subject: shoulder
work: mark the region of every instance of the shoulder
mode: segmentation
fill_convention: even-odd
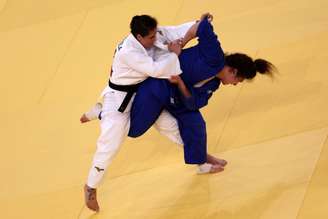
[[[209,89],[213,91],[214,91],[219,88],[220,82],[220,81],[216,76],[215,78],[207,82],[206,85],[207,89]]]
[[[129,36],[122,41],[122,42],[117,45],[116,51],[117,55],[123,56],[133,54],[141,54],[145,53],[145,51],[141,44],[132,36],[129,35]]]

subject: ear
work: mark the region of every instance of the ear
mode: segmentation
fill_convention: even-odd
[[[232,67],[231,68],[230,66],[231,70],[230,72],[235,76],[237,75],[238,70]]]
[[[139,34],[137,34],[137,40],[140,41],[144,38]]]

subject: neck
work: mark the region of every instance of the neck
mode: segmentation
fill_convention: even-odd
[[[143,44],[138,36],[137,37],[131,33],[132,35],[136,40],[137,42],[138,40],[138,42],[143,48],[147,49]]]
[[[223,68],[221,71],[216,74],[216,77],[220,79],[221,81],[223,79],[224,73]]]

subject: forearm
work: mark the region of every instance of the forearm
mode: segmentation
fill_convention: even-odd
[[[195,38],[197,33],[198,27],[200,22],[198,21],[194,23],[189,29],[186,33],[182,40],[182,47],[183,47],[191,40]]]
[[[197,35],[197,33],[200,22],[201,21],[204,19],[207,19],[210,23],[213,19],[213,16],[209,13],[205,13],[201,16],[200,20],[197,20],[188,30],[182,40],[182,48],[191,40],[195,38]]]
[[[155,62],[150,56],[144,54],[134,53],[127,53],[120,56],[121,62],[125,64],[129,70],[144,74],[151,77],[158,78],[169,78],[173,75],[177,75],[181,73],[180,63],[178,58],[176,54],[172,53],[167,53],[158,58]]]

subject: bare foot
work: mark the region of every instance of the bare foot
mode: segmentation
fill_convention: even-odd
[[[99,103],[97,103],[93,106],[92,107],[89,111],[83,114],[80,118],[80,122],[83,123],[90,122],[88,121],[99,119],[102,109],[102,104],[98,102]]]
[[[207,154],[207,163],[209,163],[215,165],[219,165],[223,167],[227,165],[227,161],[223,159],[217,158],[209,154]]]
[[[210,173],[217,173],[222,171],[225,169],[220,165],[212,165],[211,170],[210,168]]]
[[[86,185],[84,186],[85,202],[86,205],[90,210],[98,212],[99,210],[99,206],[97,200],[97,198],[96,189],[90,187]]]
[[[204,163],[206,164],[202,164],[198,165],[198,172],[196,173],[201,174],[215,173],[220,172],[224,170],[224,169],[225,168],[220,165],[216,164]]]
[[[80,118],[80,122],[83,123],[89,122],[90,120],[90,118],[89,120],[85,114],[83,114]]]

